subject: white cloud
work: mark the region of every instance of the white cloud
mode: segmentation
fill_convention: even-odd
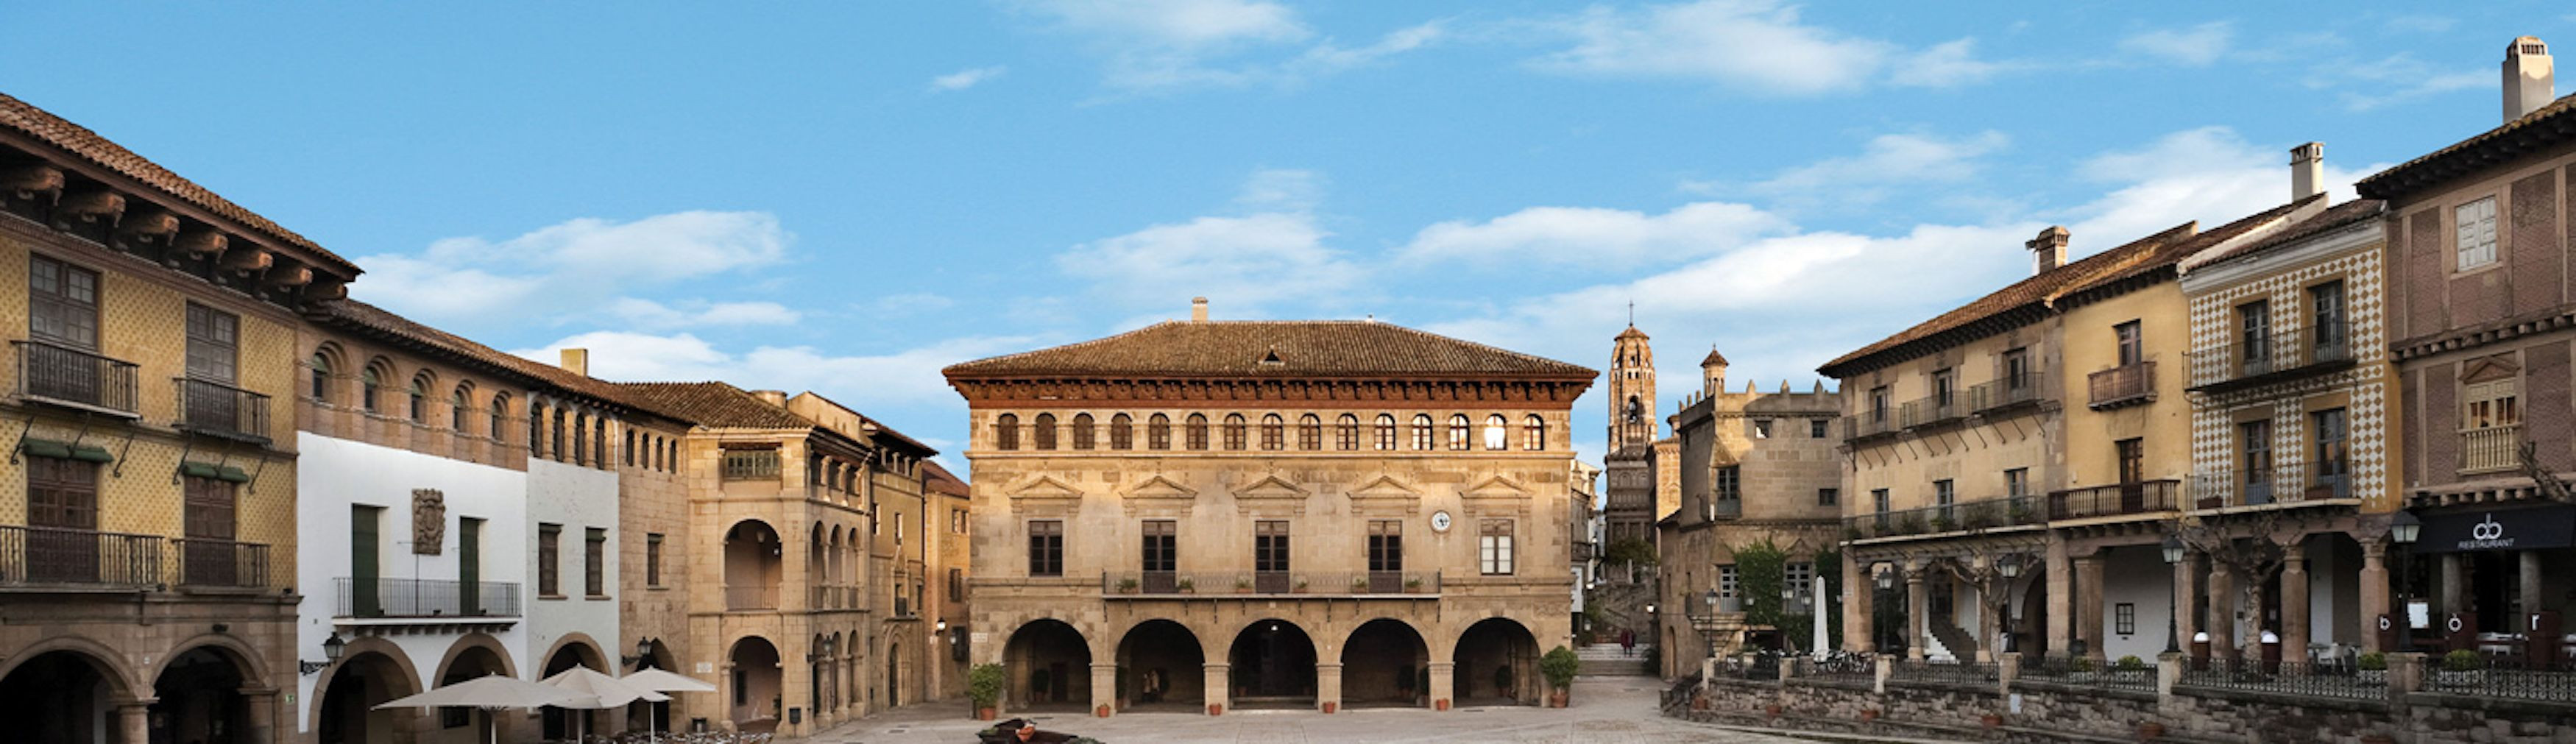
[[[1973,42],[1962,38],[1916,54],[1888,41],[1853,36],[1804,22],[1797,6],[1771,0],[1704,0],[1632,10],[1597,6],[1545,26],[1574,40],[1573,46],[1535,61],[1541,68],[1570,73],[1693,78],[1753,91],[1792,95],[1810,95],[1859,89],[1874,82],[1935,87],[1973,83],[1992,75],[1999,68],[1973,58]],[[1890,69],[1895,62],[1909,59],[1915,64]]]
[[[2135,149],[2107,152],[2080,162],[2075,172],[2086,179],[2116,186],[2101,198],[2058,215],[2071,219],[2078,243],[2069,253],[2078,256],[2106,249],[2190,219],[2198,219],[2205,230],[2289,200],[2288,148],[2269,149],[2249,143],[2229,127],[2213,126],[2173,132]],[[2349,183],[2386,166],[2381,163],[2355,168],[2337,168],[2329,156],[2325,179],[2334,201],[2355,197]]]
[[[1070,276],[1091,281],[1102,298],[1131,305],[1177,306],[1191,296],[1205,296],[1235,306],[1255,307],[1286,300],[1310,301],[1337,295],[1362,283],[1367,274],[1323,241],[1329,236],[1310,214],[1284,212],[1265,212],[1242,216],[1202,216],[1185,222],[1155,225],[1134,232],[1077,246],[1057,257],[1056,265]]]
[[[1248,178],[1235,199],[1237,206],[1258,210],[1309,211],[1320,202],[1327,182],[1324,176],[1316,171],[1301,169],[1260,169]]]
[[[575,219],[502,240],[463,236],[434,241],[420,253],[370,255],[356,260],[370,269],[351,289],[361,298],[432,323],[471,323],[475,321],[535,317],[564,318],[601,308],[629,293],[781,261],[794,238],[768,213],[691,211],[620,222],[594,218]]]
[[[690,333],[662,335],[622,331],[598,331],[566,337],[536,349],[513,350],[509,353],[551,364],[565,348],[588,348],[592,376],[619,381],[723,381],[747,389],[812,390],[880,419],[910,423],[897,427],[933,431],[965,418],[962,402],[946,385],[938,370],[953,363],[1035,347],[1039,340],[1028,337],[971,337],[948,339],[923,346],[872,355],[835,354],[804,346],[759,346],[743,352],[728,352]]]
[[[1767,180],[1753,183],[1744,190],[1773,199],[1775,207],[1801,211],[1829,207],[1863,207],[1882,200],[1892,187],[1959,183],[1974,178],[1981,170],[1980,158],[2005,148],[2011,140],[2002,132],[1990,130],[1973,135],[1952,137],[1913,133],[1884,134],[1871,138],[1858,155],[1830,158],[1787,170]],[[1723,190],[1708,184],[1694,184],[1693,189]]]
[[[1388,57],[1428,46],[1443,36],[1442,24],[1434,21],[1393,31],[1368,44],[1348,48],[1328,39],[1307,45],[1317,34],[1291,8],[1277,3],[1238,0],[1026,0],[1015,5],[1026,12],[1049,19],[1058,30],[1085,38],[1103,59],[1107,84],[1128,91],[1163,90],[1199,86],[1287,85],[1372,64]]]
[[[1722,202],[1694,202],[1657,215],[1629,210],[1582,207],[1532,207],[1481,222],[1449,221],[1425,227],[1397,253],[1402,261],[1417,264],[1449,262],[1490,265],[1505,262],[1535,262],[1612,268],[1686,260],[1735,249],[1760,236],[1788,229],[1787,221],[1748,205]]]
[[[606,309],[609,314],[636,326],[646,328],[672,328],[710,326],[780,325],[794,324],[802,320],[802,314],[779,303],[764,301],[730,302],[684,301],[675,306],[641,298],[623,297],[610,302]]]
[[[1312,33],[1290,8],[1273,2],[1248,2],[1244,0],[1032,0],[1020,6],[1055,19],[1069,30],[1123,38],[1169,48],[1200,49],[1250,42],[1284,42],[1304,39]]]
[[[2410,53],[2402,52],[2377,60],[2343,58],[2313,67],[2306,81],[2311,88],[2344,88],[2339,97],[2348,110],[2367,111],[2441,94],[2465,90],[2494,90],[2498,77],[2493,69],[2439,67],[2415,57]]]
[[[1007,70],[1006,66],[996,66],[972,68],[933,77],[930,83],[930,89],[934,91],[956,91],[966,89],[1002,76]]]
[[[2154,29],[2133,34],[2120,40],[2119,48],[2125,51],[2187,66],[2208,66],[2230,50],[2234,34],[2233,24],[2224,21],[2205,23],[2181,29]]]

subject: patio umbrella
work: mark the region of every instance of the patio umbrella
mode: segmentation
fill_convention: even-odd
[[[577,696],[574,700],[553,706],[571,709],[609,709],[623,706],[635,701],[658,702],[668,701],[669,697],[658,692],[636,688],[623,683],[616,678],[586,667],[576,666],[544,680],[539,683]],[[590,732],[583,730],[574,737],[576,741]],[[582,728],[587,729],[585,716]]]
[[[596,702],[583,693],[496,674],[444,686],[377,705],[376,709],[411,708],[470,707],[482,709],[526,708]],[[487,738],[497,743],[497,725]]]
[[[717,690],[714,684],[657,668],[639,670],[621,677],[619,681],[630,687],[658,692],[713,692]],[[648,732],[654,740],[658,741],[657,721],[648,713]]]

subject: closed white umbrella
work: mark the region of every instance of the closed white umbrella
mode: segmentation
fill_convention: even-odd
[[[573,709],[607,709],[620,707],[635,701],[662,702],[669,700],[669,696],[650,690],[640,689],[624,684],[616,678],[586,667],[576,666],[542,681],[541,684],[572,693],[579,697],[572,703],[558,704],[554,707]],[[588,733],[586,715],[583,719],[582,731],[575,736],[576,741]]]
[[[451,684],[377,705],[376,709],[413,708],[469,707],[485,709],[518,708],[532,709],[544,706],[576,707],[583,704],[596,705],[596,699],[580,692],[526,681],[503,675],[493,675]],[[497,725],[487,738],[497,743]]]
[[[619,681],[630,687],[659,692],[715,692],[717,688],[714,684],[657,668],[639,670],[621,677]],[[658,742],[657,721],[648,713],[648,734]]]

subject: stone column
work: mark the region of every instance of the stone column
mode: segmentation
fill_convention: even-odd
[[[1864,562],[1846,556],[1843,562],[1844,579],[1843,632],[1843,645],[1846,650],[1875,651],[1872,624],[1876,587],[1875,578]]]
[[[2359,599],[2357,611],[2359,615],[2361,646],[2364,651],[2389,652],[2396,649],[2382,648],[2378,622],[2383,615],[2389,616],[2391,623],[2401,623],[2405,621],[2392,606],[2391,587],[2386,560],[2387,544],[2376,539],[2360,540],[2363,551],[2363,561],[2359,576]]]
[[[149,698],[115,702],[119,741],[125,744],[146,744],[149,740],[148,706],[155,701]]]
[[[1221,715],[1230,704],[1230,688],[1229,665],[1225,663],[1205,663],[1204,668],[1204,691],[1206,710],[1209,715]]]
[[[2197,552],[2186,549],[2183,560],[2173,564],[2172,588],[2171,595],[2174,599],[2172,622],[2175,645],[2189,652],[2192,635],[2200,629],[2199,614],[2202,598],[2199,583],[2201,557]]]
[[[2046,610],[2045,614],[2048,650],[2052,655],[2066,656],[2071,648],[2072,632],[2074,626],[2074,593],[2073,569],[2062,542],[2052,540],[2046,554]]]
[[[1091,707],[1096,715],[1102,715],[1103,710],[1114,711],[1118,702],[1116,698],[1117,666],[1113,663],[1092,663],[1091,668]]]
[[[2305,543],[2303,540],[2286,545],[2281,577],[2281,626],[2279,631],[2283,659],[2290,661],[2305,661],[2310,635],[2310,592]]]
[[[1454,689],[1454,663],[1446,661],[1433,661],[1428,663],[1429,681],[1429,698],[1435,711],[1446,711],[1454,704],[1450,696]]]
[[[1928,611],[1928,594],[1922,569],[1910,567],[1905,576],[1908,597],[1907,632],[1908,647],[1906,652],[1909,659],[1920,660],[1926,656],[1926,622]]]
[[[2096,554],[2072,559],[2076,574],[2076,636],[2084,642],[2086,657],[2098,661],[2104,658],[2103,639],[2104,568],[2102,556]]]
[[[2550,609],[2542,591],[2541,575],[2543,570],[2540,550],[2519,551],[2518,581],[2523,613],[2531,613]],[[2507,618],[2507,627],[2525,627],[2522,617]]]
[[[238,690],[247,713],[241,740],[247,742],[269,742],[277,740],[275,733],[275,721],[279,702],[277,689],[272,687],[243,687]]]
[[[1338,663],[1318,663],[1317,668],[1317,693],[1319,710],[1334,712],[1339,709],[1342,695],[1342,665]]]
[[[2224,562],[2213,559],[2210,567],[2207,598],[2210,603],[2209,622],[2204,629],[2211,637],[2211,655],[2213,659],[2231,661],[2235,659],[2236,637],[2234,596],[2235,592],[2234,576]]]

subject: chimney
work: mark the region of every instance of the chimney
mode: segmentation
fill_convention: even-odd
[[[559,367],[577,375],[587,376],[587,350],[583,348],[565,348],[560,351],[560,357]]]
[[[1202,296],[1192,298],[1191,323],[1203,323],[1208,322],[1208,299]]]
[[[749,393],[761,401],[774,407],[784,408],[787,398],[786,394],[779,390],[753,390]]]
[[[2292,201],[2297,202],[2322,193],[2323,172],[2322,155],[2322,144],[2318,142],[2309,142],[2291,149]]]
[[[2034,254],[2034,276],[2048,272],[2064,264],[2066,247],[2071,233],[2064,226],[2053,226],[2041,231],[2036,238],[2026,243],[2026,247]]]
[[[2552,59],[2544,42],[2533,36],[2517,37],[2509,46],[2502,66],[2503,116],[2504,122],[2511,122],[2548,104],[2555,99]]]

